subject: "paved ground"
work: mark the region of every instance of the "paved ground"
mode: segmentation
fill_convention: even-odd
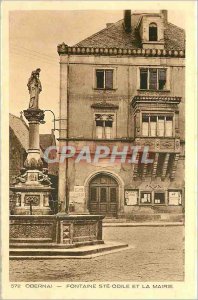
[[[126,250],[116,253],[98,257],[93,259],[81,260],[63,259],[57,260],[10,260],[10,280],[13,281],[87,281],[180,281],[184,280],[184,266],[183,268],[184,253],[183,249],[184,243],[184,226],[178,227],[108,227],[104,228],[104,239],[125,242],[135,246],[135,248]]]

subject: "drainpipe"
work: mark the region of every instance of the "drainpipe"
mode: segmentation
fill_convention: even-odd
[[[63,151],[64,147],[67,146],[68,128],[68,80],[69,58],[67,54],[63,54],[65,55],[60,55],[60,91],[59,114],[59,139],[60,137],[59,144],[59,152]],[[68,168],[68,162],[65,158],[63,162],[59,160],[59,169],[58,192],[58,196],[59,206],[60,204],[59,212],[68,214],[69,203],[68,194],[68,178],[67,174]]]

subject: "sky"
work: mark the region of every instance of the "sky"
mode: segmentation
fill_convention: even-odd
[[[9,19],[9,43],[10,55],[9,59],[10,79],[10,113],[20,116],[20,111],[28,108],[29,102],[29,93],[27,87],[27,83],[32,71],[38,68],[41,68],[40,78],[42,86],[42,91],[40,94],[39,103],[40,109],[53,110],[57,119],[59,112],[59,57],[57,51],[57,45],[63,42],[69,45],[73,45],[78,42],[106,27],[106,23],[113,23],[123,18],[123,11],[118,10],[110,11],[100,10],[92,11],[88,10],[82,11],[34,11],[11,11]],[[168,11],[168,21],[176,25],[185,29],[184,16],[180,11]],[[40,133],[50,133],[53,126],[53,117],[50,112],[46,112],[45,119],[46,123],[40,126]],[[59,126],[57,121],[56,127]]]

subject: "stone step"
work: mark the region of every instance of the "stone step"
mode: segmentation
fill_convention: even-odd
[[[29,248],[34,249],[46,249],[52,248],[52,249],[56,248],[61,249],[66,249],[79,247],[92,245],[103,244],[104,244],[104,241],[102,240],[95,240],[97,241],[77,242],[79,243],[70,244],[66,244],[48,243],[10,243],[10,249],[18,249],[16,248],[23,249]]]
[[[100,255],[115,252],[115,250],[127,249],[128,245],[128,244],[121,243],[115,242],[105,242],[104,244],[96,245],[85,246],[72,249],[49,248],[47,249],[41,248],[37,249],[31,248],[14,248],[10,249],[10,259],[24,259],[28,258],[33,259],[40,258],[38,259],[47,258],[64,258],[64,257],[68,258],[72,258],[87,257],[91,259],[92,255],[102,254]]]

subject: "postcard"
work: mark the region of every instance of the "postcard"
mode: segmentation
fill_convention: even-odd
[[[196,207],[196,153],[197,89],[196,2],[191,1],[30,1],[3,1],[1,24],[2,55],[1,140],[1,227],[2,299],[196,299]]]

